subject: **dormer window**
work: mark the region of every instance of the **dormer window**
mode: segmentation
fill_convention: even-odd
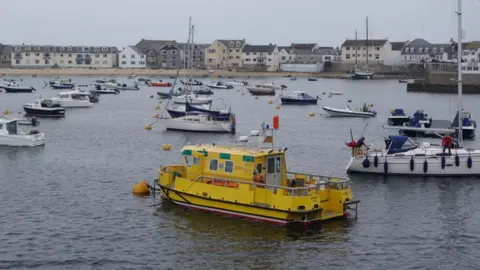
[[[405,49],[406,54],[407,53],[409,52],[409,48],[407,46]]]
[[[20,46],[16,46],[15,49],[15,51],[21,51],[21,47]]]
[[[415,48],[412,47],[410,50],[410,52],[415,52]]]
[[[429,52],[429,48],[427,48],[429,47],[425,48],[425,53],[428,53]]]
[[[73,51],[73,47],[71,45],[68,49],[68,51]]]
[[[433,53],[437,53],[437,48],[435,46],[433,49]]]
[[[238,40],[236,43],[236,47],[238,48],[242,45],[241,44]]]
[[[421,46],[419,49],[420,54],[421,53],[423,52],[423,48]]]
[[[94,48],[94,52],[100,52],[100,48],[96,47]]]
[[[66,49],[63,47],[61,47],[58,49],[62,52]]]
[[[230,40],[229,47],[234,47],[234,43],[235,42],[231,41]]]
[[[88,47],[84,47],[84,52],[90,52],[90,48]]]
[[[36,45],[35,50],[40,50],[40,48],[41,47],[37,46]]]
[[[102,52],[108,52],[108,48],[106,47],[102,47]]]
[[[441,54],[442,53],[444,53],[444,48],[442,46],[440,49]]]
[[[25,47],[26,52],[27,51],[30,51],[32,49],[30,48],[32,47],[29,46]]]

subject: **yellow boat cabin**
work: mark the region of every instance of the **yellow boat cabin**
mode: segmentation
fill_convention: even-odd
[[[307,223],[335,218],[344,217],[351,204],[355,206],[355,212],[358,201],[352,199],[351,190],[348,179],[343,179],[296,173],[286,172],[285,152],[287,148],[279,149],[239,146],[199,145],[184,146],[182,153],[184,161],[184,165],[173,165],[160,168],[158,183],[162,197],[172,201],[177,204],[192,208],[282,224],[299,223]]]

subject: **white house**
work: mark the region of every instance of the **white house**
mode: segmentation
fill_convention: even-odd
[[[279,50],[280,64],[290,62],[294,62],[295,60],[293,49],[289,46],[279,46],[278,49]]]
[[[402,55],[404,47],[408,44],[409,41],[403,41],[401,42],[390,42],[391,46],[391,51],[386,56],[384,60],[383,64],[389,66],[402,66],[404,63],[404,56]]]
[[[119,68],[146,68],[146,55],[134,46],[128,46],[118,53]]]
[[[242,56],[243,68],[253,70],[260,71],[264,70],[270,72],[274,72],[280,70],[280,56],[278,48],[276,45],[268,44],[270,45],[246,45],[243,47]]]
[[[391,43],[386,39],[368,40],[351,40],[347,39],[341,46],[341,61],[347,63],[356,63],[363,64],[367,62],[367,56],[368,58],[368,62],[374,64],[383,64],[390,56],[392,49]],[[368,56],[366,55],[368,50]]]
[[[53,67],[55,63],[53,58],[55,50],[55,46],[33,45],[14,45],[12,49],[11,55],[12,63],[11,62],[13,68],[46,68]]]

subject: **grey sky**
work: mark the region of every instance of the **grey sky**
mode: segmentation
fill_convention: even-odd
[[[292,42],[317,42],[323,46],[338,46],[347,38],[353,38],[356,27],[360,39],[365,37],[365,16],[369,17],[370,31],[374,38],[387,38],[393,42],[421,37],[433,42],[448,42],[449,38],[456,36],[455,0],[298,0],[294,1],[280,0],[244,0],[240,1],[222,0],[124,0],[120,1],[108,0],[3,0],[2,5],[2,15],[0,19],[1,42],[7,44],[109,45],[123,46],[136,44],[141,38],[152,39],[173,39],[179,41],[185,41],[188,34],[188,16],[192,16],[196,28],[196,42],[201,43],[209,43],[216,39],[245,38],[251,44],[266,44],[270,42],[279,45],[286,45]],[[480,40],[480,32],[476,31],[480,21],[480,0],[463,0],[464,16],[463,22],[467,40]]]

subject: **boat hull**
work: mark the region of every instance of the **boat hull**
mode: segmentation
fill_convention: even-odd
[[[58,108],[44,109],[28,107],[24,106],[23,108],[26,114],[30,115],[48,117],[61,117],[65,116],[65,109],[63,108]]]
[[[411,157],[404,157],[402,158],[378,156],[378,164],[376,168],[374,165],[374,156],[369,156],[370,166],[366,169],[363,163],[366,157],[356,158],[352,158],[347,166],[347,173],[363,173],[374,174],[395,175],[418,176],[435,176],[439,177],[454,176],[480,176],[480,155],[472,156],[472,167],[468,169],[468,156],[464,155],[459,157],[460,159],[459,166],[456,166],[455,161],[454,150],[452,150],[452,155],[445,155],[445,166],[442,170],[442,161],[441,156],[436,157],[428,157],[426,160],[425,157],[414,157],[413,166],[413,171],[410,164]],[[424,166],[425,159],[427,162],[427,169],[425,173]],[[385,160],[387,160],[387,171],[385,174]]]
[[[375,115],[374,113],[370,112],[350,111],[343,110],[341,109],[337,109],[329,107],[323,107],[323,110],[327,112],[330,116],[337,117],[374,117]]]
[[[306,214],[295,213],[284,211],[253,205],[249,205],[220,200],[211,199],[175,190],[161,185],[161,193],[162,197],[178,205],[192,209],[210,212],[259,221],[281,225],[302,224],[309,224],[319,222],[321,221],[321,208],[309,214],[310,216],[315,215],[318,217],[306,221],[302,221],[302,217]],[[342,215],[337,218],[341,218],[344,216]]]
[[[35,89],[33,88],[17,88],[5,87],[4,85],[3,89],[8,93],[31,93],[35,91]]]
[[[50,86],[54,89],[72,89],[76,86],[72,84],[70,85],[52,85]]]
[[[45,136],[42,132],[37,134],[29,135],[0,135],[0,146],[25,147],[31,147],[40,146],[45,144]]]
[[[356,80],[368,80],[373,79],[374,75],[374,73],[359,73],[358,72],[354,73],[351,77],[351,79]]]
[[[253,95],[258,96],[275,96],[275,90],[273,89],[259,89],[247,88],[249,92]]]
[[[388,121],[389,125],[394,126],[402,126],[405,124],[403,123],[408,123],[410,121],[410,117],[408,116],[392,116],[388,118]]]
[[[170,83],[150,83],[149,85],[152,87],[170,87],[173,85]]]
[[[223,123],[218,121],[216,122],[207,123],[201,122],[201,123],[189,121],[185,121],[178,118],[173,119],[169,119],[165,121],[165,126],[167,130],[173,130],[193,132],[212,133],[233,133],[231,125],[228,121]]]
[[[189,99],[188,102],[189,104],[196,105],[210,104],[213,101],[210,99]],[[183,98],[175,98],[177,99],[173,99],[173,102],[177,104],[186,104],[186,100]]]
[[[106,94],[110,95],[112,94],[116,95],[114,94],[119,94],[119,91],[113,90],[92,90],[89,92],[95,93],[100,95],[104,95]]]
[[[318,100],[319,99],[295,99],[291,98],[281,97],[281,103],[285,105],[316,105]]]

